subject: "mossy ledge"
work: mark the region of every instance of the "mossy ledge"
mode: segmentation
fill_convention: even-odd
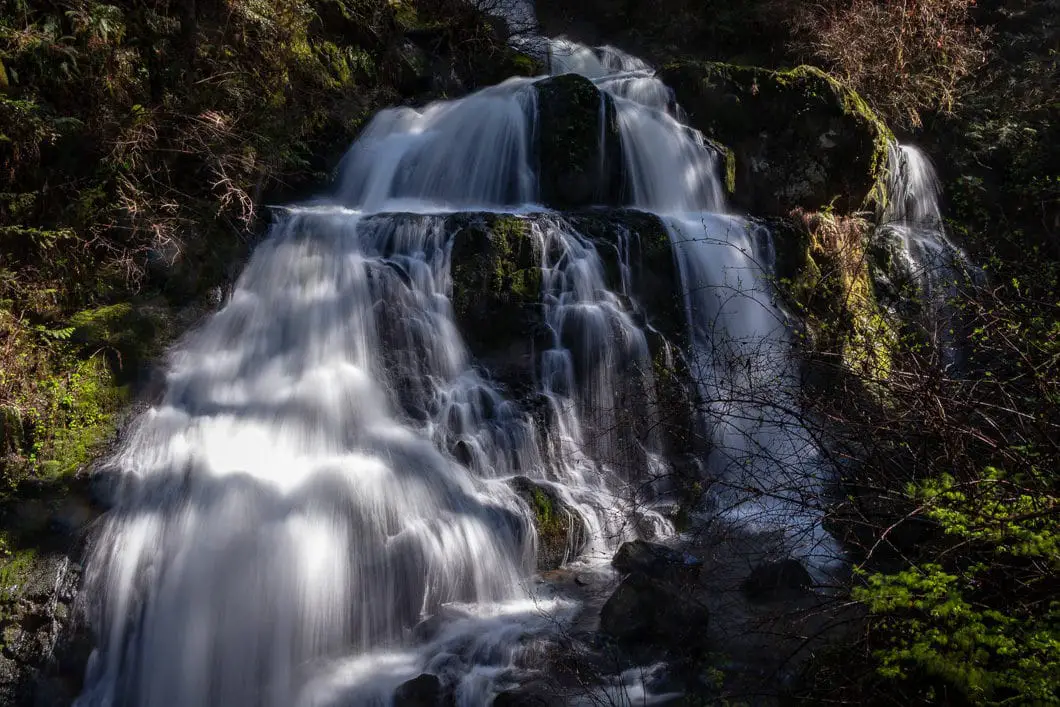
[[[674,89],[678,102],[687,110],[691,124],[732,151],[726,155],[726,180],[737,206],[757,215],[785,215],[793,208],[817,210],[829,205],[843,214],[865,209],[882,197],[888,153],[894,138],[890,130],[859,95],[822,70],[806,65],[783,71],[713,62],[684,61],[667,64],[660,72],[660,78]]]

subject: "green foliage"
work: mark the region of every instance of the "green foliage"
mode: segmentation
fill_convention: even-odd
[[[910,499],[953,541],[953,549],[938,556],[950,567],[932,561],[894,573],[869,575],[864,586],[854,591],[854,598],[864,603],[876,619],[877,637],[885,646],[877,650],[880,676],[916,686],[936,682],[955,689],[973,704],[1060,704],[1060,602],[1052,592],[1060,567],[1060,499],[1041,489],[1045,479],[1015,477],[990,466],[976,481],[962,484],[947,475],[909,486]]]
[[[114,387],[107,367],[98,357],[83,363],[63,379],[52,379],[47,382],[52,394],[52,407],[47,412],[52,438],[41,438],[39,453],[41,475],[46,478],[62,477],[76,472],[99,453],[114,431],[114,416],[126,398],[125,391]]]

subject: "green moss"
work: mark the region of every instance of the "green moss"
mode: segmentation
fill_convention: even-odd
[[[415,29],[423,29],[432,27],[437,25],[437,23],[422,19],[418,10],[414,3],[407,0],[391,0],[390,5],[393,11],[395,20],[399,27],[406,30]]]
[[[128,390],[115,385],[110,371],[101,357],[93,357],[79,365],[64,377],[56,377],[46,382],[52,393],[52,408],[44,421],[47,425],[38,434],[42,437],[38,456],[39,476],[46,478],[60,478],[74,473],[87,464],[99,453],[115,432],[115,414],[128,399]]]
[[[725,182],[726,190],[731,194],[736,191],[736,157],[735,153],[731,148],[725,147],[724,153],[725,165]]]
[[[712,62],[677,62],[665,66],[660,77],[671,85],[696,126],[709,137],[730,147],[734,156],[726,161],[726,184],[740,207],[758,214],[785,214],[794,206],[815,210],[837,198],[844,210],[853,212],[881,198],[880,187],[885,181],[888,149],[894,135],[860,96],[837,79],[810,65],[781,71]]]
[[[490,291],[497,295],[509,291],[522,301],[538,301],[541,290],[541,271],[538,263],[527,259],[527,247],[530,237],[530,223],[526,219],[510,215],[495,215],[489,225],[494,249],[493,258],[493,271],[490,283]]]
[[[566,536],[567,532],[566,524],[561,519],[554,507],[553,501],[547,493],[539,487],[534,486],[531,490],[532,505],[536,520],[536,526],[540,534],[551,536]]]
[[[451,216],[449,221],[453,234],[451,258],[452,302],[457,323],[473,351],[479,356],[506,347],[517,341],[524,341],[539,328],[542,278],[537,240],[531,236],[529,220],[517,216],[498,214],[467,214]]]
[[[777,259],[776,268],[778,288],[805,322],[804,347],[810,352],[820,351],[838,354],[844,366],[865,381],[883,381],[889,375],[892,364],[892,352],[897,342],[897,330],[886,310],[878,301],[865,254],[868,224],[856,219],[839,219],[829,214],[809,214],[797,219],[762,220],[773,233]]]
[[[37,558],[37,551],[32,548],[13,550],[6,531],[0,531],[0,624],[5,624],[15,603],[21,595],[25,585],[34,566]],[[6,626],[3,638],[3,645],[9,644],[9,637],[6,633]]]
[[[543,65],[532,57],[528,55],[517,52],[513,52],[509,59],[509,63],[513,70],[513,75],[518,76],[531,77],[540,75],[545,72]]]

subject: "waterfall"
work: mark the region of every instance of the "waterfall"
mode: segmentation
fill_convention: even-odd
[[[592,50],[561,39],[552,42],[552,70],[582,72],[615,100],[624,161],[631,180],[631,205],[664,216],[680,269],[692,347],[692,361],[714,447],[706,465],[717,482],[716,512],[748,532],[782,534],[782,544],[821,575],[842,556],[836,541],[822,528],[827,483],[831,481],[810,433],[802,421],[797,400],[799,378],[790,360],[791,339],[785,316],[774,303],[775,294],[769,281],[773,269],[771,233],[738,216],[725,214],[724,193],[719,177],[718,154],[699,132],[679,122],[680,112],[672,93],[645,63],[610,46]]]
[[[895,144],[890,149],[888,163],[887,199],[880,215],[876,238],[887,246],[893,259],[896,273],[916,289],[910,298],[919,300],[923,315],[922,320],[941,356],[943,365],[947,367],[957,363],[960,357],[958,315],[952,304],[962,282],[982,283],[984,275],[948,237],[940,207],[941,187],[933,166],[927,156],[914,146]]]
[[[481,705],[531,671],[527,655],[575,617],[578,603],[532,584],[540,538],[531,504],[516,491],[518,478],[556,495],[588,536],[566,548],[567,562],[604,563],[625,538],[667,535],[664,443],[651,423],[658,405],[648,335],[654,333],[632,285],[634,232],[616,226],[609,238],[618,255],[618,279],[610,277],[599,245],[569,217],[541,208],[535,163],[537,79],[513,79],[465,98],[379,112],[346,155],[333,191],[313,204],[289,208],[251,258],[224,307],[183,339],[169,355],[164,396],[133,423],[103,472],[117,480],[117,499],[91,549],[85,587],[97,640],[79,707],[388,705],[398,685],[425,672],[438,676],[460,705]],[[700,133],[682,124],[671,93],[644,63],[613,48],[594,50],[557,39],[552,45],[553,71],[582,73],[593,80],[615,109],[631,207],[658,214],[667,226],[682,280],[693,366],[713,438],[710,473],[730,488],[718,498],[732,518],[796,537],[796,552],[812,558],[824,536],[812,498],[820,492],[813,445],[799,423],[786,356],[788,334],[769,292],[770,235],[725,211],[715,152]],[[454,255],[472,211],[505,212],[535,253],[542,345],[530,348],[533,393],[519,397],[475,357],[454,309]],[[504,323],[478,320],[470,326],[487,329]]]

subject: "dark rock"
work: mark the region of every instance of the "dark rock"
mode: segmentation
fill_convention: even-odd
[[[617,120],[613,103],[589,80],[575,74],[565,74],[541,81],[535,85],[538,95],[538,148],[541,202],[560,210],[601,204],[618,203],[623,187]]]
[[[3,585],[0,590],[7,605],[0,620],[4,648],[0,657],[0,704],[21,704],[45,706],[70,704],[79,692],[91,642],[87,632],[74,622],[72,603],[80,581],[80,567],[63,555],[24,553],[9,561],[0,573]]]
[[[678,101],[686,110],[692,125],[732,150],[727,158],[726,181],[736,205],[756,215],[784,215],[796,207],[815,211],[831,203],[837,212],[854,212],[874,199],[886,166],[892,134],[858,95],[819,69],[803,66],[785,72],[710,62],[681,62],[668,65],[660,73],[660,78],[674,89]]]
[[[623,643],[640,643],[664,646],[685,647],[700,645],[705,639],[709,614],[706,607],[676,585],[639,574],[630,574],[619,586],[603,606],[600,618],[600,630]]]
[[[398,687],[394,694],[394,707],[436,707],[445,704],[443,687],[441,681],[437,676],[425,673],[404,683]]]
[[[565,562],[577,556],[584,547],[588,537],[588,532],[583,519],[575,510],[567,506],[552,487],[525,477],[516,477],[508,481],[512,488],[527,504],[532,512],[538,536],[537,567],[538,571],[547,571],[557,569]]]
[[[765,563],[754,568],[742,585],[742,591],[751,601],[767,601],[782,598],[803,592],[814,585],[813,579],[799,561],[791,558],[783,560]]]
[[[492,703],[492,707],[550,707],[558,702],[551,696],[547,685],[542,682],[533,682],[522,686],[499,693]]]
[[[532,389],[537,352],[550,345],[543,319],[540,256],[527,219],[504,214],[465,214],[451,217],[447,226],[453,236],[451,256],[452,300],[455,321],[470,350],[477,360],[518,394]]]
[[[697,580],[703,567],[703,562],[691,555],[662,545],[641,540],[636,540],[622,544],[611,563],[616,569],[625,574],[640,574],[653,579],[675,582],[693,583]]]
[[[74,496],[60,503],[49,520],[49,526],[52,531],[66,535],[75,535],[83,531],[101,514],[101,510],[90,503],[88,499],[78,496]]]

